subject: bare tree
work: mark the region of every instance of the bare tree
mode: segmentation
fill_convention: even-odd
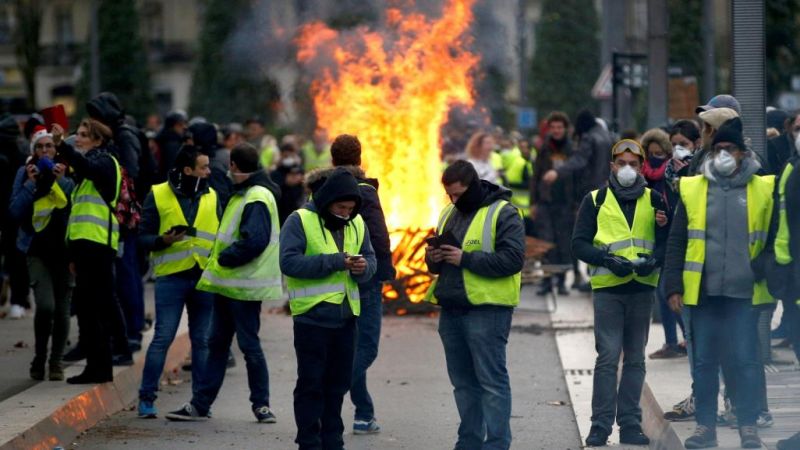
[[[23,77],[29,105],[35,108],[36,96],[36,86],[35,79],[40,60],[41,50],[40,33],[44,12],[44,0],[14,0],[15,28],[13,32],[13,37],[18,67]]]

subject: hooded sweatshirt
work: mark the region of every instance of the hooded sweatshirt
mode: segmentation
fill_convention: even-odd
[[[714,170],[711,158],[702,165],[702,172],[709,182],[707,198],[706,254],[702,277],[701,296],[719,296],[744,299],[752,299],[754,283],[758,277],[754,268],[758,267],[769,252],[762,252],[762,256],[751,263],[748,244],[749,238],[747,211],[747,185],[750,180],[760,169],[760,165],[752,156],[743,160],[739,171],[730,177],[722,177]],[[688,218],[685,207],[679,199],[669,239],[664,272],[666,292],[668,296],[677,293],[681,295],[684,291],[682,276],[688,238]],[[771,248],[770,242],[774,240],[774,232],[770,232],[766,248]]]
[[[113,93],[104,92],[87,102],[87,111],[90,117],[101,122],[111,128],[114,136],[114,146],[110,149],[118,159],[120,165],[124,167],[130,177],[134,179],[138,179],[140,168],[139,159],[142,154],[141,141],[133,131],[124,125],[125,116],[118,99]]]
[[[439,275],[434,293],[442,308],[456,311],[477,308],[494,308],[503,306],[475,306],[469,302],[464,283],[463,268],[484,277],[498,278],[509,277],[521,271],[524,264],[525,250],[525,236],[523,223],[516,208],[509,204],[502,208],[499,214],[496,227],[495,253],[488,253],[480,251],[463,253],[460,267],[445,262],[435,263],[426,257],[427,266],[432,273]],[[499,200],[510,201],[512,191],[483,180],[478,185],[482,191],[478,207],[466,213],[455,208],[446,223],[443,232],[451,232],[459,243],[463,243],[467,231],[478,209],[490,205]]]
[[[318,279],[339,271],[345,270],[345,255],[343,251],[343,229],[331,230],[331,234],[339,249],[340,253],[309,256],[305,255],[307,241],[302,221],[298,213],[294,211],[284,223],[280,237],[280,267],[283,275],[303,279]],[[351,215],[351,219],[358,214],[361,206],[361,199],[358,185],[355,179],[346,169],[338,168],[325,177],[314,180],[310,185],[314,198],[302,208],[319,213],[320,227],[326,226],[326,212],[332,203],[344,200],[356,200],[356,206]],[[296,322],[328,328],[342,328],[354,317],[346,298],[341,304],[322,302],[304,314],[292,317]],[[357,283],[365,283],[374,276],[376,269],[375,253],[370,242],[369,231],[366,227],[364,239],[359,253],[366,259],[367,267],[362,275],[351,275]]]

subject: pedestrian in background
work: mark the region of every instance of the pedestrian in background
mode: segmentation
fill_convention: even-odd
[[[383,308],[382,284],[395,278],[389,233],[378,193],[379,181],[373,178],[368,178],[361,168],[362,147],[358,137],[350,135],[340,135],[335,138],[331,146],[331,159],[334,167],[344,167],[357,179],[361,200],[359,214],[363,219],[369,233],[377,264],[375,275],[365,283],[359,283],[360,303],[360,314],[357,318],[357,338],[352,386],[350,390],[351,399],[355,407],[353,430],[354,434],[373,434],[381,431],[375,416],[373,400],[367,388],[367,371],[377,357],[380,337]]]
[[[17,173],[9,210],[11,218],[19,224],[17,248],[25,254],[36,306],[34,319],[35,355],[30,368],[30,377],[35,380],[43,380],[45,376],[45,366],[49,361],[49,381],[59,381],[64,379],[62,358],[70,328],[70,311],[71,277],[69,273],[67,252],[65,240],[69,210],[69,199],[75,184],[66,174],[67,168],[63,160],[57,157],[53,135],[43,127],[38,127],[31,137],[31,157]]]
[[[595,343],[598,354],[595,365],[592,394],[592,423],[586,446],[605,446],[615,420],[620,429],[620,444],[648,445],[650,441],[641,428],[642,412],[639,402],[645,378],[645,348],[648,336],[654,292],[659,280],[658,268],[663,261],[665,244],[668,235],[666,208],[661,196],[648,188],[641,171],[646,158],[644,150],[637,141],[626,139],[618,142],[612,149],[611,175],[608,180],[608,186],[587,194],[580,207],[573,235],[572,250],[576,257],[589,265],[594,305]],[[621,378],[617,377],[621,353],[623,357]]]
[[[481,179],[473,165],[466,161],[456,161],[445,170],[442,176],[442,184],[451,201],[441,213],[436,232],[440,240],[432,242],[426,247],[426,263],[430,271],[439,276],[428,292],[427,300],[441,306],[439,329],[460,421],[456,448],[480,448],[509,449],[512,441],[510,423],[512,394],[506,363],[506,350],[514,309],[519,304],[521,273],[524,262],[524,226],[519,211],[510,204],[511,192],[505,188]]]

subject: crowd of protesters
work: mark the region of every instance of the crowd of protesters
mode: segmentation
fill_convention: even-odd
[[[71,130],[36,113],[21,125],[10,117],[0,120],[2,252],[10,319],[28,315],[30,288],[35,305],[35,355],[29,371],[32,379],[64,380],[64,363],[86,359],[85,371],[65,381],[76,385],[112,381],[114,365],[132,365],[146,327],[143,279],[155,278],[155,333],[146,355],[139,397],[138,416],[155,418],[158,384],[184,309],[188,312],[193,396],[183,407],[166,415],[170,420],[206,421],[232,360],[230,349],[234,335],[246,361],[252,412],[259,423],[272,423],[268,364],[259,340],[261,302],[282,299],[288,293],[298,365],[294,410],[299,448],[342,448],[342,401],[348,391],[355,406],[354,434],[380,432],[366,375],[378,352],[382,310],[382,283],[395,278],[387,227],[377,192],[380,184],[361,169],[361,144],[356,136],[340,135],[331,142],[321,129],[308,140],[299,135],[269,136],[261,119],[218,125],[174,111],[162,118],[152,115],[141,130],[110,92],[89,101],[77,127]],[[714,447],[718,423],[737,426],[743,448],[759,448],[758,428],[774,424],[767,402],[764,365],[773,362],[770,338],[783,336],[800,353],[799,276],[799,214],[800,116],[773,109],[767,112],[770,139],[763,159],[753,151],[743,133],[738,100],[721,94],[697,109],[697,115],[640,134],[630,130],[617,137],[601,119],[584,109],[573,120],[558,110],[548,114],[533,140],[498,129],[450,130],[443,141],[443,187],[450,199],[426,248],[426,263],[437,278],[426,299],[441,306],[439,331],[460,419],[457,448],[510,448],[511,391],[505,354],[514,306],[518,306],[527,235],[552,244],[541,262],[556,268],[539,286],[538,295],[568,295],[566,272],[573,270],[573,289],[593,293],[596,359],[588,446],[605,446],[616,420],[623,444],[647,445],[639,402],[645,377],[645,349],[655,302],[666,342],[650,359],[689,358],[693,383],[686,399],[664,414],[666,420],[696,420],[696,432],[684,443],[687,448]],[[78,342],[66,352],[71,314],[78,317]],[[777,299],[784,301],[780,328],[769,330]],[[722,411],[718,414],[720,379],[724,382]],[[778,444],[788,448],[800,435]]]

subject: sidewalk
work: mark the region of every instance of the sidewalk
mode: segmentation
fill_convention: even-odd
[[[579,294],[559,298],[559,307],[552,317],[553,327],[557,329],[557,341],[581,436],[585,438],[588,434],[590,424],[592,376],[595,356],[593,330],[593,311],[591,297]],[[759,431],[766,448],[774,449],[777,441],[788,437],[800,430],[800,373],[795,366],[767,366],[767,389],[769,405],[776,425]],[[662,412],[671,409],[672,405],[684,399],[690,393],[691,381],[687,358],[663,360],[653,360],[648,358],[646,362],[647,371],[645,391],[641,400],[646,423],[648,414],[653,419]],[[663,423],[667,428],[659,442],[653,442],[650,448],[683,449],[682,442],[694,432],[695,422],[683,422]],[[718,427],[719,449],[740,449],[737,430],[726,427]],[[658,323],[652,323],[646,354],[659,349],[664,343],[663,327]],[[783,360],[794,360],[793,351],[777,350],[777,357]],[[611,437],[612,447],[620,448],[617,435],[616,431]],[[648,391],[652,393],[654,402],[648,398]],[[645,431],[649,426],[645,423]]]

